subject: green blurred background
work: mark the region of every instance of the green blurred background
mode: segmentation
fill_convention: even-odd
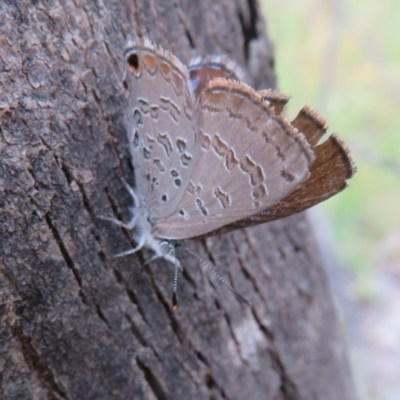
[[[338,132],[350,147],[359,171],[352,180],[348,189],[321,205],[332,230],[335,257],[351,271],[351,296],[357,307],[370,314],[358,314],[369,332],[362,332],[356,347],[366,340],[365,348],[351,349],[356,378],[361,381],[362,398],[375,399],[400,399],[400,186],[400,1],[345,0],[260,0],[266,18],[268,34],[275,46],[275,58],[279,89],[293,96],[286,110],[288,116],[293,117],[304,104],[312,105],[329,123],[329,132]],[[378,358],[390,352],[382,365],[386,374],[382,382],[374,368],[356,364],[373,363],[380,365]],[[382,330],[376,331],[369,324],[379,325]],[[373,359],[369,351],[376,353]]]

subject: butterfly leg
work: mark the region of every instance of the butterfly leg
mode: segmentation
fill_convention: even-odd
[[[154,254],[150,259],[146,261],[144,265],[148,265],[149,264],[153,261],[160,258],[165,258],[163,259],[169,260],[166,258],[166,254],[162,252],[158,249],[153,248]]]
[[[126,189],[131,196],[134,201],[135,207],[139,207],[140,206],[138,197],[137,196],[135,192],[133,187],[128,184],[125,180],[126,179],[121,178],[122,181]]]
[[[170,242],[163,240],[158,243],[157,246],[151,247],[155,254],[144,264],[146,265],[155,260],[159,258],[163,258],[164,260],[168,261],[177,266],[182,271],[183,269],[179,262],[179,261],[175,255],[175,253],[171,251],[171,246],[174,246]],[[168,250],[164,250],[162,247],[167,246]]]
[[[155,260],[159,258],[161,258],[164,256],[156,253],[155,255],[154,255],[144,263],[144,265],[148,265],[149,264]]]
[[[114,255],[114,258],[124,257],[125,256],[136,253],[138,251],[144,246],[145,242],[145,238],[143,237],[142,237],[137,245],[137,246],[132,249],[127,250]]]
[[[136,217],[134,215],[132,218],[128,223],[126,223],[117,219],[110,217],[106,217],[100,216],[99,219],[109,221],[125,229],[129,230],[133,230],[135,226],[136,221]]]
[[[153,261],[157,259],[162,258],[174,264],[175,266],[177,259],[172,256],[169,254],[157,254],[156,252],[156,254],[146,261],[144,265],[147,265]],[[178,260],[178,264],[177,264],[180,270],[183,271],[183,269]]]

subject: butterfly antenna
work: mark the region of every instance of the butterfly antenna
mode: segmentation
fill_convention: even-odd
[[[252,303],[235,290],[210,264],[200,257],[200,256],[187,246],[183,244],[180,245],[190,254],[194,257],[204,266],[212,273],[217,277],[219,281],[231,291],[236,297],[239,301],[247,304],[251,306],[253,304]]]
[[[172,307],[175,312],[178,309],[177,294],[178,279],[178,275],[180,267],[178,260],[175,253],[175,247],[173,243],[169,242],[168,244],[170,251],[171,256],[173,257],[174,263],[174,273],[173,284],[172,303]]]

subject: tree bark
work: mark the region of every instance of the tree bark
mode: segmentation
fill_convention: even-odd
[[[150,254],[146,251],[119,259],[112,256],[135,245],[126,231],[98,217],[116,215],[127,221],[131,200],[120,179],[134,183],[124,120],[127,103],[122,89],[123,51],[128,38],[144,34],[186,62],[196,55],[227,54],[245,70],[256,88],[274,87],[272,47],[264,31],[264,22],[255,0],[203,0],[198,2],[154,0],[60,1],[15,1],[0,4],[0,129],[0,316],[0,399],[354,399],[354,393],[343,342],[342,332],[309,224],[304,215],[201,241],[187,241],[187,245],[215,266],[239,292],[252,301],[253,307],[241,304],[209,274],[201,271],[196,259],[177,249],[184,271],[179,282],[179,311],[171,311],[172,266],[160,259],[145,266]]]

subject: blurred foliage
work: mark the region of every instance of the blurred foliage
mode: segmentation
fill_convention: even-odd
[[[284,92],[294,96],[286,110],[288,117],[294,117],[299,109],[307,103],[320,112],[329,124],[329,132],[338,132],[350,147],[359,171],[352,180],[348,189],[321,205],[331,221],[338,256],[345,265],[351,267],[357,278],[358,288],[361,293],[368,294],[373,277],[375,268],[383,268],[400,276],[400,35],[400,0],[388,0],[384,2],[355,0],[300,0],[295,2],[287,0],[261,0],[269,34],[275,46],[275,55],[278,86]]]

